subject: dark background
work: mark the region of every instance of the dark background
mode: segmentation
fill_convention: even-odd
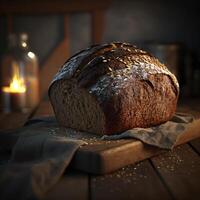
[[[192,55],[194,62],[192,68],[198,69],[199,76],[194,84],[200,84],[200,66],[199,62],[200,54],[200,9],[199,2],[194,0],[185,1],[177,0],[150,0],[113,0],[111,5],[106,14],[106,25],[103,37],[103,42],[118,41],[123,41],[133,43],[144,48],[146,43],[177,43],[181,44],[184,50],[183,58],[188,53]],[[63,37],[63,17],[58,15],[53,15],[47,16],[43,15],[39,16],[15,16],[14,21],[14,33],[27,32],[30,39],[30,46],[32,51],[37,54],[41,65]],[[90,27],[91,19],[89,14],[81,13],[74,13],[70,15],[70,41],[70,54],[72,55],[77,51],[91,45],[90,36]],[[5,16],[0,16],[0,55],[3,55],[6,48],[6,25]],[[187,72],[182,64],[180,68],[181,73],[186,73],[181,80],[183,83]],[[191,81],[194,77],[190,77]]]
[[[113,0],[110,8],[107,12],[106,19],[106,27],[103,39],[104,42],[113,41],[126,41],[134,43],[142,43],[147,41],[166,42],[182,42],[186,47],[200,55],[200,9],[199,2],[194,0],[183,1],[179,0],[151,0],[153,1],[145,0]],[[50,51],[52,50],[63,35],[62,24],[62,16],[16,16],[14,22],[14,32],[27,32],[30,37],[30,44],[31,48],[39,57],[40,61],[43,61]],[[90,35],[89,27],[90,19],[89,14],[73,14],[70,18],[70,38],[71,52],[72,54],[78,50],[87,47],[90,43],[89,39]],[[6,44],[5,20],[2,16],[0,19],[1,26],[0,31],[0,53],[3,54]]]

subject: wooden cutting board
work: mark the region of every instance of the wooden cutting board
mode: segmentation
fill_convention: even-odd
[[[122,139],[124,140],[106,141],[95,141],[85,146],[82,146],[77,152],[72,160],[71,167],[79,170],[94,174],[106,174],[128,165],[148,158],[167,151],[168,150],[160,150],[159,148],[153,147],[149,145],[143,144],[141,141],[132,139]],[[195,121],[188,125],[185,131],[178,139],[176,145],[177,146],[199,137],[200,137],[200,119],[196,119]]]
[[[118,169],[134,163],[148,158],[156,155],[162,153],[166,152],[166,150],[161,150],[158,148],[147,145],[138,140],[132,139],[114,140],[110,141],[97,139],[91,139],[88,144],[79,148],[74,157],[70,165],[70,167],[86,172],[94,174],[104,174],[109,173]],[[200,137],[200,116],[198,116],[198,119],[194,120],[193,123],[189,124],[187,128],[184,133],[179,138],[176,145],[180,145],[196,138]],[[19,135],[15,130],[14,134],[7,132],[1,133],[0,147],[4,146],[8,149],[11,149],[15,143]],[[14,116],[15,121],[21,117]],[[84,139],[80,135],[78,139]],[[39,113],[36,118],[42,115]],[[10,116],[7,117],[10,119]]]

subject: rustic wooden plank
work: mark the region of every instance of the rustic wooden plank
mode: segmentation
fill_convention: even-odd
[[[62,42],[60,42],[56,48],[53,51],[42,67],[40,73],[40,95],[41,99],[43,98],[46,93],[47,95],[48,88],[53,78],[53,77],[57,72],[69,56],[69,52],[68,39],[65,38]]]
[[[23,126],[32,115],[32,111],[28,113],[5,113],[1,113],[0,116],[0,135],[1,139],[0,142],[1,150],[6,150],[12,149],[13,145],[15,145],[16,142],[18,138],[18,134],[17,130]],[[53,116],[53,111],[51,106],[49,102],[47,101],[45,102],[41,102],[37,109],[36,110],[35,115],[38,116],[43,116],[52,114]]]
[[[9,153],[15,144],[19,136],[18,131],[26,122],[29,118],[33,111],[31,111],[27,113],[16,112],[8,113],[1,113],[0,116],[0,139],[1,137],[0,144],[0,148],[1,158],[5,156],[1,154]]]
[[[151,159],[152,164],[155,168],[163,181],[169,189],[174,199],[180,200],[189,199],[199,199],[200,193],[200,159],[199,155],[195,152],[186,144],[178,147],[174,150],[162,155],[157,156]]]
[[[1,131],[6,130],[15,129],[20,127],[24,125],[24,124],[27,120],[30,114],[28,113],[9,113],[7,114],[1,114],[0,125],[0,129]]]
[[[197,119],[192,122],[193,123],[188,124],[186,129],[182,135],[177,139],[176,146],[187,142],[189,141],[197,138],[200,137],[200,119]]]
[[[65,174],[53,188],[49,191],[44,199],[47,200],[62,200],[73,199],[88,200],[89,198],[88,178],[88,175],[77,171],[67,170],[67,171]]]
[[[83,0],[69,1],[60,0],[54,1],[39,1],[35,0],[29,1],[21,1],[17,0],[19,1],[6,2],[6,1],[1,2],[0,7],[0,14],[6,14],[10,13],[15,14],[55,14],[59,13],[80,12],[84,12],[91,11],[95,9],[107,9],[110,4],[111,0],[105,0],[97,1],[87,0],[81,1]]]
[[[121,199],[160,199],[171,199],[170,195],[163,185],[161,181],[148,161],[147,160],[137,164],[128,166],[121,169],[114,173],[103,176],[91,176],[90,184],[91,190],[91,200],[112,199],[118,200]]]
[[[91,17],[92,27],[91,32],[92,38],[92,42],[93,44],[97,44],[102,42],[103,35],[105,27],[105,11],[103,10],[95,10],[95,11],[91,13]]]
[[[8,113],[10,114],[1,113],[0,116],[0,154],[1,159],[3,159],[4,155],[10,152],[13,147],[15,144],[18,138],[18,136],[17,129],[18,129],[23,126],[28,119],[28,118],[30,114],[18,113]]]
[[[102,141],[100,144],[96,144],[88,145],[81,147],[77,152],[75,156],[72,161],[72,164],[73,168],[81,170],[87,172],[95,174],[106,174],[114,171],[130,164],[133,163],[143,160],[159,153],[158,148],[155,148],[145,145],[139,141],[134,140],[130,140],[126,139],[128,140],[121,140],[115,141],[108,143],[106,141]]]
[[[84,146],[78,150],[72,162],[73,167],[77,169],[96,174],[104,174],[109,173],[127,165],[133,163],[146,159],[164,152],[164,150],[161,150],[155,147],[143,144],[141,141],[137,140],[129,139],[124,140],[106,141],[99,141],[95,143]],[[200,136],[200,120],[197,120],[192,123],[188,125],[188,127],[184,133],[178,138],[176,146],[181,144],[189,141]]]
[[[190,141],[190,146],[191,144],[192,148],[194,148],[196,152],[198,152],[200,155],[200,138]]]

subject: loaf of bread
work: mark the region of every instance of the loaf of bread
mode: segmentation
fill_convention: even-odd
[[[49,88],[49,96],[58,122],[61,126],[103,135],[107,135],[119,133],[137,127],[149,127],[161,124],[171,119],[175,112],[179,93],[179,86],[176,78],[167,68],[151,55],[144,51],[139,49],[132,45],[125,43],[117,43],[108,44],[92,46],[76,54],[69,59],[55,76]]]

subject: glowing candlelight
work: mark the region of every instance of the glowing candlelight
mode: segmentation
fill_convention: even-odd
[[[28,112],[35,108],[39,103],[39,83],[38,62],[37,55],[29,49],[28,40],[28,35],[25,33],[17,35],[13,35],[13,34],[9,36],[8,44],[9,50],[2,58],[2,65],[0,70],[1,80],[2,86],[0,87],[1,93],[0,97],[2,98],[2,105],[1,107],[3,111],[8,112],[18,111],[21,112]]]
[[[13,77],[10,82],[9,86],[6,86],[2,87],[3,95],[4,106],[4,110],[5,112],[20,111],[20,112],[24,110],[25,106],[25,96],[26,88],[24,79],[20,77],[19,69],[15,63],[13,66]]]
[[[24,79],[22,78],[20,78],[19,70],[15,65],[14,68],[14,75],[10,83],[10,86],[7,86],[2,88],[3,92],[12,93],[25,93],[26,91],[26,87],[24,81]]]

